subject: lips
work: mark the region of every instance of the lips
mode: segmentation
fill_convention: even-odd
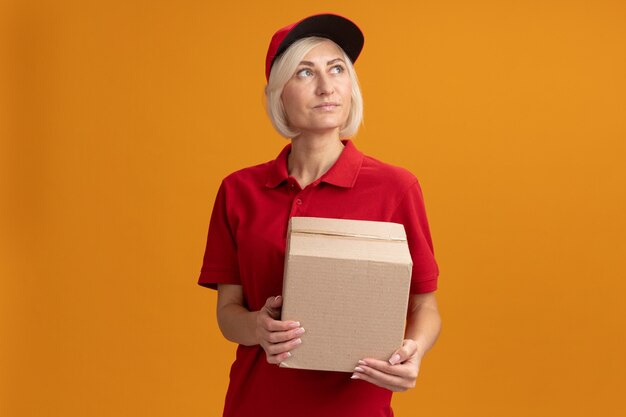
[[[338,107],[340,106],[340,104],[335,102],[324,102],[314,106],[315,109],[328,110],[333,110]]]

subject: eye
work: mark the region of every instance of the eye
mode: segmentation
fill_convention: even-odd
[[[336,74],[342,73],[346,70],[345,69],[342,65],[336,65],[332,67],[330,71],[331,73]]]
[[[306,68],[297,71],[296,75],[303,78],[305,77],[309,77],[313,75],[313,73],[310,69]]]

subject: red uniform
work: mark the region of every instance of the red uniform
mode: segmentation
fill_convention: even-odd
[[[214,289],[221,283],[242,285],[245,305],[251,312],[262,308],[268,297],[282,294],[282,285],[287,227],[289,218],[296,216],[339,218],[396,222],[404,225],[413,262],[411,293],[423,293],[435,291],[437,287],[438,269],[435,260],[420,187],[416,178],[406,170],[386,164],[363,154],[347,139],[344,150],[334,165],[321,177],[303,189],[287,172],[287,157],[292,147],[288,144],[275,160],[235,172],[224,179],[219,189],[213,209],[199,284]],[[225,402],[224,417],[283,417],[297,415],[301,417],[336,417],[393,416],[390,404],[391,392],[364,381],[352,380],[350,373],[288,369],[267,363],[264,351],[260,346],[239,346],[230,374],[230,383]]]

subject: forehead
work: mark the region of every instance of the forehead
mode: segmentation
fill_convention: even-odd
[[[318,60],[322,61],[326,60],[326,61],[337,58],[343,58],[343,51],[333,42],[329,40],[324,40],[319,44],[312,48],[303,58],[303,60],[308,61],[316,61]]]

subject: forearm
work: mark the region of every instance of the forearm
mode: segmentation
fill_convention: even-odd
[[[414,305],[410,302],[407,318],[407,324],[405,332],[405,338],[414,340],[418,347],[418,353],[422,356],[433,347],[441,331],[441,319],[436,304]]]
[[[256,316],[258,312],[251,312],[242,305],[231,303],[219,307],[217,313],[218,324],[224,337],[232,342],[247,346],[251,346],[259,344],[256,332]]]

